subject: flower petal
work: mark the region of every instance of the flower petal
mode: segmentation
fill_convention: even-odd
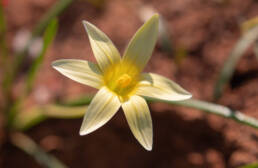
[[[83,21],[83,24],[87,32],[94,55],[102,71],[103,71],[111,65],[116,63],[120,61],[121,59],[120,55],[118,51],[110,39],[100,30],[96,27],[90,23],[86,21]]]
[[[95,88],[100,88],[101,84],[102,86],[102,82],[101,73],[99,68],[96,64],[86,61],[82,60],[70,59],[59,59],[61,60],[54,61],[52,64],[53,68],[54,68],[61,73],[67,77],[73,80],[83,84],[88,85]]]
[[[152,54],[158,35],[158,28],[159,18],[158,14],[156,14],[150,18],[136,33],[130,42],[125,52],[123,57],[123,61],[131,63],[133,65],[137,66],[140,72],[143,68],[144,68]]]
[[[192,95],[188,92],[182,88],[177,84],[169,79],[157,74],[149,73],[143,73],[142,76],[142,80],[140,81],[139,86],[136,92],[137,95],[145,96],[163,100],[174,101],[178,101],[187,99],[191,98]]]
[[[105,124],[108,120],[109,121],[118,110],[121,105],[120,101],[119,101],[118,97],[104,87],[99,90],[99,91],[95,96],[89,106],[84,116],[83,122],[80,129],[80,135],[85,135],[90,133],[94,131]]]
[[[129,100],[126,102],[122,104],[122,107],[131,130],[133,133],[135,137],[143,147],[147,150],[152,150],[153,139],[153,135],[152,122],[150,112],[148,106],[146,102],[142,97],[138,96],[131,96]]]

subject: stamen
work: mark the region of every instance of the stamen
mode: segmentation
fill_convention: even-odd
[[[126,87],[131,83],[132,79],[128,74],[122,74],[124,75],[120,76],[116,82],[118,86],[122,87],[120,88],[125,88]]]

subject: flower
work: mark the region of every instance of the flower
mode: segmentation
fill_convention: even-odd
[[[151,73],[141,73],[144,67],[150,58],[156,42],[158,34],[158,29],[159,15],[155,14],[140,28],[129,43],[123,57],[121,59],[119,52],[108,37],[103,32],[87,21],[83,21],[83,24],[87,32],[94,55],[97,61],[97,64],[88,61],[72,59],[63,59],[52,62],[52,66],[58,71],[71,79],[83,84],[99,89],[99,90],[92,100],[84,116],[80,131],[80,135],[85,135],[90,133],[102,126],[113,117],[116,112],[122,107],[131,130],[134,136],[145,149],[150,150],[152,149],[153,139],[153,133],[151,115],[147,104],[145,100],[142,96],[171,101],[176,101],[188,99],[192,96],[177,84],[166,78],[157,74]]]

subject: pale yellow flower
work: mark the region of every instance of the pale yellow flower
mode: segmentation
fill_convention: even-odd
[[[64,75],[80,83],[99,89],[89,106],[84,116],[83,122],[80,131],[80,135],[85,135],[90,133],[102,126],[113,117],[116,112],[122,107],[131,130],[135,137],[144,148],[148,150],[152,150],[153,138],[153,133],[151,115],[147,104],[145,100],[142,96],[165,100],[174,101],[189,99],[191,95],[177,84],[166,78],[157,74],[151,73],[142,73],[142,71],[149,59],[155,46],[158,34],[158,26],[159,18],[158,14],[155,14],[139,29],[130,42],[122,58],[120,56],[119,52],[108,37],[101,31],[89,22],[83,21],[83,23],[86,29],[94,55],[97,61],[97,64],[82,60],[70,59],[57,60],[52,64],[54,68]]]

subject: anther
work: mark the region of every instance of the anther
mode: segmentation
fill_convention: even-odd
[[[131,83],[132,79],[128,74],[122,74],[124,75],[120,76],[116,82],[117,82],[117,85],[123,88],[127,87],[130,83]]]

